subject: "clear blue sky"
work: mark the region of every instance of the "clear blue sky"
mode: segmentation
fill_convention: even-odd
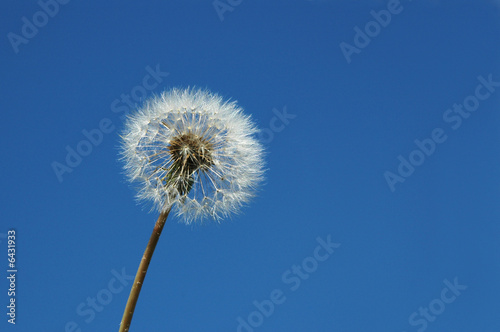
[[[131,331],[315,331],[322,332],[393,331],[499,331],[500,261],[500,3],[493,1],[375,1],[319,0],[275,1],[223,0],[218,14],[212,1],[68,1],[43,7],[35,1],[8,1],[1,2],[0,123],[2,167],[0,178],[2,210],[0,234],[14,227],[17,233],[16,326],[7,323],[7,241],[0,235],[0,330],[5,331],[117,331],[130,288],[129,275],[134,275],[157,216],[134,201],[135,191],[126,183],[117,154],[128,94],[131,106],[140,105],[143,98],[172,87],[202,86],[238,102],[268,136],[262,136],[267,152],[267,180],[259,195],[242,214],[224,222],[187,226],[170,217],[157,247],[134,316]],[[86,156],[67,158],[68,149]],[[321,247],[321,240],[335,245]]]

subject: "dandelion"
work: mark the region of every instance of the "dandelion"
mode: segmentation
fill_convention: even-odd
[[[187,224],[208,218],[218,221],[239,211],[255,194],[256,189],[263,176],[263,149],[253,136],[258,131],[249,116],[245,116],[235,102],[224,102],[221,97],[204,90],[188,89],[184,90],[174,89],[146,102],[142,108],[128,118],[122,136],[122,157],[125,163],[125,172],[129,180],[138,186],[137,200],[152,202],[153,206],[160,214],[141,262],[125,310],[119,332],[128,330],[143,281],[155,247],[167,218],[172,210]]]
[[[251,136],[256,132],[256,128],[250,120],[234,102],[223,102],[220,96],[201,90],[179,90],[175,89],[145,103],[142,109],[128,119],[123,137],[123,153],[126,173],[130,181],[138,183],[139,191],[137,196],[139,200],[152,201],[158,212],[164,212],[173,207],[186,223],[208,217],[218,220],[238,211],[243,204],[249,201],[262,177],[262,146]]]

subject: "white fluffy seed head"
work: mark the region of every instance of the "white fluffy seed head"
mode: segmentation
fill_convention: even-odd
[[[165,211],[171,208],[188,224],[207,217],[218,220],[240,211],[240,208],[254,196],[256,188],[263,178],[263,146],[253,137],[257,130],[249,116],[245,116],[235,102],[224,102],[221,97],[206,90],[185,89],[187,90],[173,89],[147,101],[144,106],[135,113],[128,117],[122,137],[122,157],[125,163],[124,168],[129,180],[138,185],[138,200],[152,201],[157,211]]]

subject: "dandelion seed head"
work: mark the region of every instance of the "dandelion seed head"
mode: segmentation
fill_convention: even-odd
[[[141,109],[128,117],[122,137],[122,155],[125,172],[129,180],[138,186],[137,198],[142,201],[150,201],[158,211],[165,211],[171,208],[187,223],[208,218],[219,220],[239,211],[255,194],[256,189],[263,177],[263,148],[253,136],[258,131],[249,116],[244,115],[242,109],[234,102],[223,101],[221,97],[206,90],[192,89],[172,89],[147,101]]]

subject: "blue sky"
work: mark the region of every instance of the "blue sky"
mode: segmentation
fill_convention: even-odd
[[[99,1],[40,1],[8,1],[1,2],[1,93],[2,216],[0,226],[1,331],[117,331],[131,284],[157,215],[134,201],[135,190],[126,183],[118,156],[123,113],[140,105],[145,98],[173,87],[205,87],[239,103],[268,136],[261,136],[267,151],[266,182],[258,196],[242,214],[220,224],[212,222],[187,226],[170,217],[157,247],[134,316],[131,331],[354,331],[499,331],[500,262],[500,5],[494,1],[331,1],[323,0],[271,1],[221,0],[215,9],[213,1]],[[16,230],[16,327],[7,322],[7,230]]]

